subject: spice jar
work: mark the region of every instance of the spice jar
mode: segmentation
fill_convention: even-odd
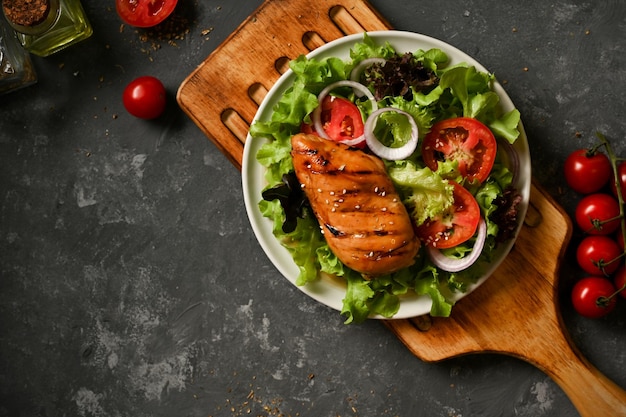
[[[38,56],[47,56],[89,37],[92,33],[92,28],[84,13],[80,0],[2,0],[2,9],[7,21],[17,33],[18,38],[25,49]]]
[[[32,84],[37,81],[36,73],[31,61],[29,53],[25,50],[17,39],[16,34],[8,24],[2,19],[0,19],[0,94],[7,93]]]

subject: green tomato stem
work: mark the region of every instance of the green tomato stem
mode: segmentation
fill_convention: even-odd
[[[621,221],[621,228],[624,246],[626,249],[626,222],[624,217],[625,213],[624,206],[624,197],[622,194],[621,184],[617,165],[618,159],[615,154],[612,147],[606,137],[600,132],[596,132],[596,135],[605,147],[607,153],[611,163],[614,176],[614,182],[618,199]],[[626,285],[624,285],[623,288],[617,291],[609,297],[609,299],[617,295]],[[625,266],[626,264],[626,258],[625,260]]]

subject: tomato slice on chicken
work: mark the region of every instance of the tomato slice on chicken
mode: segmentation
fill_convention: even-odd
[[[437,170],[439,161],[458,161],[458,167],[461,175],[471,181],[475,180],[482,182],[487,179],[495,161],[497,149],[496,139],[490,129],[478,120],[471,118],[461,117],[441,121],[435,124],[422,141],[422,154],[425,164],[433,171]]]
[[[476,232],[480,219],[480,209],[478,204],[474,197],[469,191],[459,184],[451,181],[450,183],[454,186],[453,194],[454,202],[452,206],[444,213],[440,216],[426,220],[423,224],[417,227],[416,234],[424,244],[440,249],[450,248],[458,245],[470,239]]]
[[[356,105],[349,100],[339,97],[327,95],[322,101],[321,121],[325,132],[330,139],[340,142],[360,137],[364,132],[364,124],[361,113]],[[316,134],[314,127],[308,124],[303,124],[300,132]]]

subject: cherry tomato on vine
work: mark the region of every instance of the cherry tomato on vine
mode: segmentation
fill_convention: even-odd
[[[615,272],[620,265],[622,252],[616,242],[609,237],[600,235],[591,235],[584,238],[577,247],[576,256],[579,266],[586,272],[593,275],[609,275]]]
[[[166,91],[164,86],[160,80],[151,76],[141,76],[130,82],[123,91],[123,102],[124,106],[129,113],[136,117],[144,119],[153,119],[158,117],[164,112],[166,105]]]
[[[439,161],[452,160],[457,161],[460,173],[463,177],[481,182],[487,179],[493,166],[495,160],[497,149],[496,139],[489,128],[476,119],[463,117],[444,120],[436,123],[424,138],[422,144],[422,154],[425,164],[433,171],[437,170]]]
[[[614,276],[614,283],[617,291],[621,289],[620,293],[621,297],[626,298],[626,287],[625,289],[626,281],[626,268],[623,264],[617,271]]]
[[[454,202],[447,212],[441,216],[433,219],[429,219],[421,225],[417,227],[416,234],[425,244],[441,249],[454,247],[470,239],[476,232],[480,218],[480,209],[477,202],[471,193],[458,183],[450,181],[454,188],[453,194],[454,198]]]
[[[321,120],[323,129],[330,139],[341,142],[341,141],[354,139],[363,135],[364,131],[364,124],[362,116],[357,106],[349,100],[339,97],[328,95],[322,100]],[[300,130],[304,133],[317,134],[313,125],[303,123]],[[363,142],[361,147],[365,147],[365,142]]]
[[[621,188],[622,197],[626,199],[626,161],[625,161],[618,164],[617,169],[618,176]],[[615,183],[612,179],[611,184],[611,189],[614,195],[617,197],[617,193]]]
[[[595,193],[583,197],[578,204],[575,210],[575,216],[576,222],[581,229],[588,234],[607,235],[616,231],[621,224],[619,216],[620,216],[619,204],[615,198],[608,194],[600,193]]]
[[[128,24],[135,27],[152,27],[164,21],[174,10],[177,4],[178,0],[116,0],[116,9],[118,14],[123,21]]]
[[[616,297],[608,299],[615,291],[613,284],[608,279],[600,277],[585,277],[576,283],[572,290],[572,302],[574,307],[578,314],[588,318],[600,318],[608,314],[615,308],[616,302]]]
[[[604,153],[591,151],[586,149],[580,149],[571,153],[565,161],[564,166],[564,173],[566,181],[570,188],[575,191],[582,194],[589,194],[598,191],[607,184],[612,175],[612,168],[610,160]]]

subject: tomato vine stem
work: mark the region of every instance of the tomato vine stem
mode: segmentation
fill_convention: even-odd
[[[589,216],[588,217],[589,221],[592,225],[592,227],[585,232],[589,233],[594,230],[601,231],[604,224],[610,223],[614,221],[619,219],[623,219],[624,215],[622,215],[621,210],[619,215],[611,218],[602,220],[598,218],[593,218]]]
[[[613,172],[614,180],[618,202],[621,220],[621,228],[624,247],[626,247],[626,222],[624,217],[625,213],[624,204],[624,198],[622,191],[619,173],[617,164],[618,160],[608,139],[600,132],[596,132],[597,137],[605,148],[611,163]],[[626,283],[624,286],[609,297],[609,299],[617,295],[622,290],[626,289]],[[625,268],[626,266],[626,257],[625,259]]]
[[[603,275],[607,277],[611,275],[610,274],[606,272],[606,266],[618,261],[622,258],[625,258],[626,254],[626,253],[622,252],[622,254],[608,261],[605,261],[605,260],[601,258],[601,259],[597,261],[590,258],[592,262],[598,269],[602,271]]]

